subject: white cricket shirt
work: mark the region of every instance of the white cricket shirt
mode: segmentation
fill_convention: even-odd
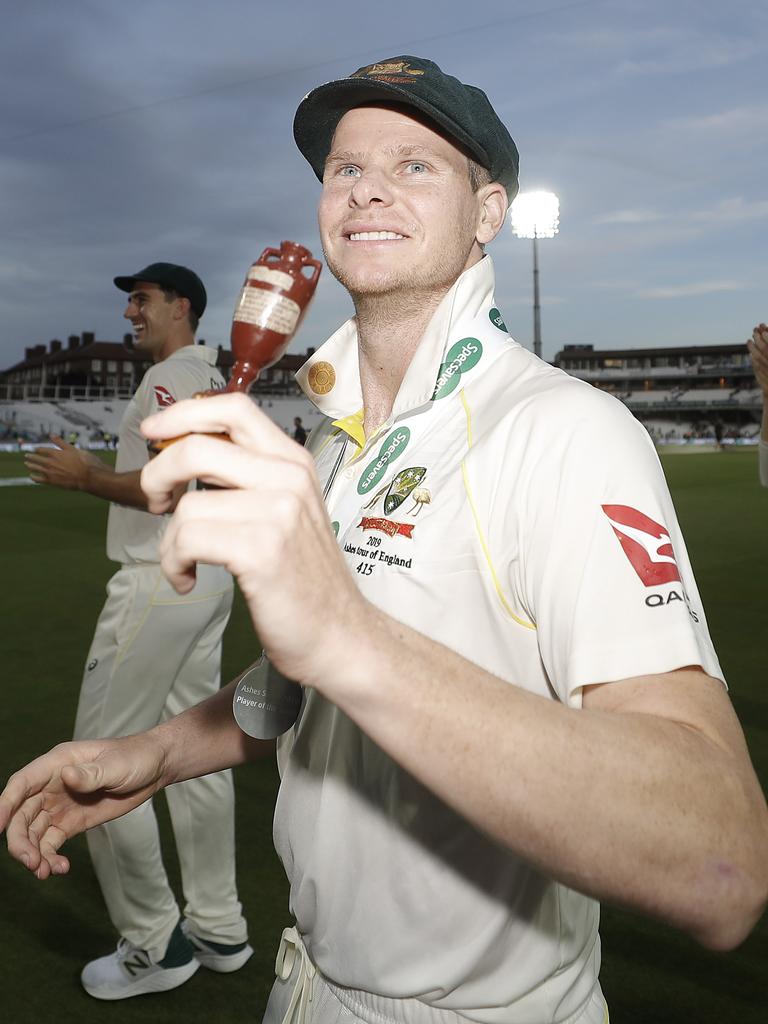
[[[676,516],[652,442],[644,429],[618,401],[534,357],[510,338],[494,301],[492,264],[488,256],[462,275],[435,313],[402,383],[390,418],[372,438],[363,439],[355,325],[349,321],[299,370],[298,382],[328,419],[309,439],[321,482],[328,487],[327,507],[351,573],[368,599],[391,615],[503,679],[545,698],[580,708],[582,686],[697,664],[721,678]],[[373,1021],[377,1009],[406,1021],[470,1019],[485,1024],[533,1024],[581,1020],[599,971],[598,903],[550,880],[473,828],[390,759],[339,710],[309,690],[299,720],[278,744],[281,785],[275,815],[275,842],[291,883],[291,907],[311,958],[332,983],[372,996],[351,996]]]
[[[153,365],[145,374],[126,410],[119,427],[119,444],[115,467],[116,472],[129,472],[143,468],[149,457],[146,440],[139,430],[142,420],[179,400],[190,398],[197,391],[222,388],[225,381],[216,367],[217,350],[201,345],[186,345],[164,360]],[[159,543],[169,516],[160,516],[111,502],[109,510],[107,532],[107,557],[122,564],[159,562]]]

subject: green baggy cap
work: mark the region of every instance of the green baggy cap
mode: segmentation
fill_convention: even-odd
[[[504,185],[510,204],[518,192],[519,155],[514,142],[483,91],[444,73],[434,62],[414,56],[397,56],[360,68],[348,77],[326,83],[311,91],[299,105],[294,122],[294,137],[299,148],[321,181],[337,123],[348,110],[364,104],[378,101],[401,103],[413,107],[428,117],[448,135],[467,149],[476,161],[490,172],[492,179]]]
[[[207,297],[205,288],[198,275],[188,268],[183,266],[164,262],[158,262],[149,265],[135,274],[115,277],[114,284],[122,291],[131,292],[136,281],[144,281],[174,290],[181,296],[189,299],[192,310],[201,318],[207,304]]]

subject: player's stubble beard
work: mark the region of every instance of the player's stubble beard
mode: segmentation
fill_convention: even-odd
[[[461,240],[463,244],[441,248],[438,256],[426,266],[419,264],[415,267],[394,265],[377,272],[357,275],[337,262],[323,243],[323,254],[330,271],[350,295],[359,321],[369,321],[375,318],[380,325],[390,325],[394,327],[413,316],[434,310],[469,264],[475,240],[473,233]]]

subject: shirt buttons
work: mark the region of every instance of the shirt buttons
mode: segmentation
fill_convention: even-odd
[[[346,479],[351,480],[355,474],[355,470],[350,468],[345,470],[343,474]]]

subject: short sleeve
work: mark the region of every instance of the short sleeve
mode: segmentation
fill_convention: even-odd
[[[184,378],[188,375],[179,373],[171,360],[166,360],[151,367],[146,373],[136,394],[138,406],[143,417],[149,416],[166,408],[183,398],[190,397],[187,393],[188,389],[184,387]]]
[[[518,586],[522,588],[526,608],[536,626],[541,658],[553,687],[562,701],[579,705],[583,686],[699,665],[712,676],[723,678],[709,635],[701,601],[669,491],[655,449],[644,428],[614,399],[595,392],[579,394],[559,425],[547,450],[521,483],[524,494],[518,528]]]

